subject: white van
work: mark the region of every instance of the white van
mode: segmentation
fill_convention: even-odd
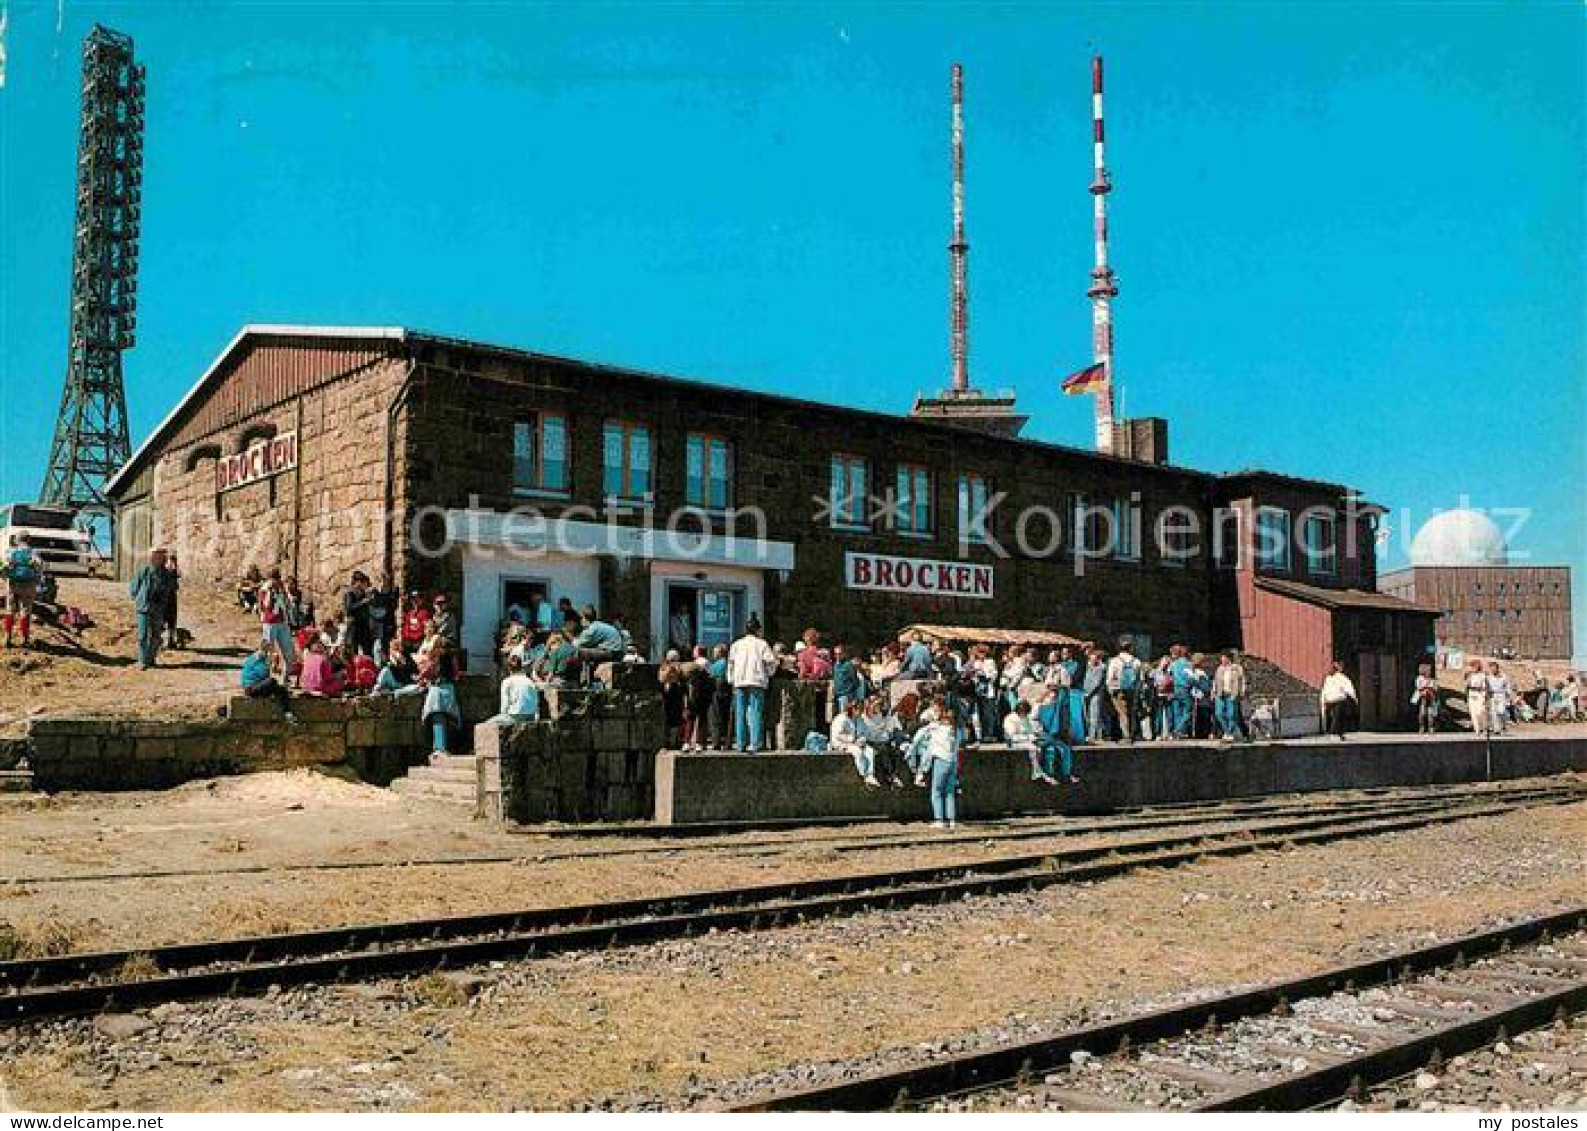
[[[16,536],[26,534],[31,548],[49,572],[58,576],[89,576],[99,573],[102,556],[93,542],[92,534],[77,521],[77,511],[70,508],[27,503],[16,503],[0,507],[0,556],[10,549]]]

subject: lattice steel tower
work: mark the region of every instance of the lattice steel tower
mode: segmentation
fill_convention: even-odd
[[[48,468],[40,495],[41,503],[105,510],[104,481],[127,461],[130,454],[121,354],[134,344],[144,125],[144,68],[135,62],[131,37],[95,24],[83,44],[81,119],[77,167],[76,212],[72,274],[68,370]]]

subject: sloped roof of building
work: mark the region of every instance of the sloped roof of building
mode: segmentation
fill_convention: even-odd
[[[1257,577],[1255,583],[1259,588],[1331,609],[1345,608],[1366,609],[1423,614],[1433,616],[1440,615],[1441,610],[1417,604],[1385,593],[1356,589],[1332,589],[1280,578]]]
[[[1140,472],[1187,476],[1211,482],[1264,477],[1344,495],[1352,492],[1338,484],[1269,472],[1243,471],[1225,475],[1169,464],[1153,464],[1079,447],[1019,437],[996,436],[939,419],[921,418],[742,388],[697,378],[687,378],[454,337],[402,327],[384,326],[323,326],[276,324],[245,324],[130,458],[106,484],[106,494],[114,495],[160,445],[174,433],[190,409],[200,404],[225,377],[227,362],[255,338],[380,340],[481,352],[497,356],[554,363],[657,383],[733,393],[762,401],[897,422],[907,422],[910,426],[950,430],[961,435],[1056,452],[1086,460],[1114,464]]]

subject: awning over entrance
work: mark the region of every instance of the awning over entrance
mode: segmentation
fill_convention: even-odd
[[[904,640],[917,633],[926,641],[954,644],[1023,645],[1055,647],[1080,645],[1085,642],[1077,638],[1049,630],[987,628],[923,624],[915,624],[906,627],[898,633],[899,639]]]
[[[792,571],[795,564],[795,544],[765,539],[699,533],[688,529],[672,530],[594,522],[531,514],[462,509],[446,511],[446,536],[455,543],[537,553],[553,553],[585,556],[606,555],[654,560]]]

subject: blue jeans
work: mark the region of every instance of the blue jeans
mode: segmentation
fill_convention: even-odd
[[[444,716],[438,716],[432,720],[433,751],[437,753],[446,753],[448,748],[448,724]]]
[[[755,752],[761,750],[763,739],[763,719],[765,688],[751,687],[735,687],[733,695],[735,738],[735,748],[741,751]]]
[[[1218,727],[1223,737],[1232,739],[1238,733],[1243,733],[1243,724],[1238,699],[1230,696],[1216,698],[1214,702],[1214,712]]]
[[[1041,755],[1044,772],[1053,775],[1055,761],[1057,763],[1058,777],[1065,778],[1072,776],[1074,756],[1071,748],[1067,743],[1049,738],[1042,744]]]
[[[139,663],[150,666],[154,665],[160,648],[164,619],[162,614],[138,612],[136,616],[136,623]]]
[[[1171,701],[1171,732],[1174,737],[1184,737],[1188,734],[1192,719],[1192,701],[1188,692],[1182,695],[1176,691]]]
[[[931,763],[930,795],[933,819],[940,822],[956,822],[956,793],[958,782],[958,771],[956,762],[933,759]]]

